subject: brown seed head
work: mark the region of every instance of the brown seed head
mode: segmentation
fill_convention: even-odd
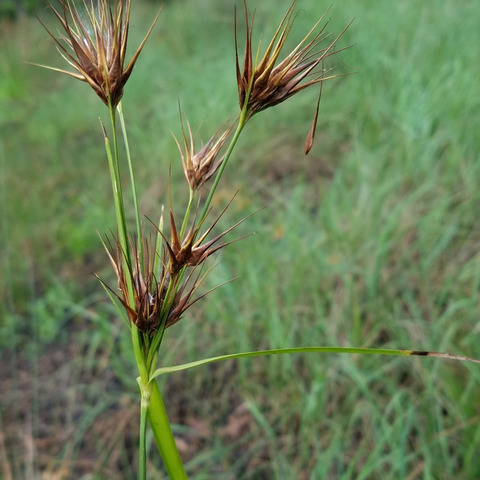
[[[348,26],[332,41],[330,35],[325,33],[327,22],[320,27],[324,14],[304,38],[282,61],[278,62],[281,52],[295,20],[293,13],[297,0],[291,5],[280,24],[260,61],[256,62],[252,54],[252,41],[253,17],[249,25],[247,8],[244,0],[246,23],[246,38],[243,68],[239,66],[236,27],[235,21],[235,42],[237,81],[240,109],[246,108],[248,117],[252,116],[256,113],[278,104],[306,88],[335,77],[327,74],[332,70],[323,71],[323,61],[328,57],[342,50],[335,50],[335,45]],[[326,41],[325,47],[319,45]],[[314,70],[320,65],[320,71]]]
[[[140,53],[157,20],[159,12],[149,30],[127,66],[124,67],[128,36],[131,0],[114,0],[112,5],[109,0],[83,0],[82,14],[72,0],[58,0],[62,7],[60,11],[48,4],[62,26],[64,33],[57,38],[44,26],[49,34],[54,40],[61,55],[76,72],[51,67],[47,68],[64,73],[89,84],[106,105],[116,107],[123,96],[123,90],[126,83],[131,74]]]
[[[132,240],[130,247],[132,254],[132,265],[125,271],[125,255],[117,238],[113,244],[104,245],[118,281],[118,292],[103,283],[120,302],[125,310],[128,318],[139,330],[151,337],[158,331],[177,323],[187,309],[208,293],[193,297],[208,272],[202,275],[202,268],[207,258],[228,244],[214,245],[225,235],[237,226],[240,222],[208,241],[204,242],[206,237],[214,227],[217,221],[196,241],[195,236],[199,229],[192,227],[185,237],[185,241],[180,243],[172,215],[172,241],[170,242],[159,232],[165,242],[162,252],[155,252],[152,242],[142,238],[142,257],[141,259],[137,241]],[[155,272],[155,258],[158,254],[161,258],[160,272]],[[182,267],[192,267],[187,275],[178,275]],[[133,285],[133,302],[129,290],[129,284]]]
[[[183,267],[196,267],[200,265],[210,256],[229,244],[223,243],[216,245],[221,239],[246,219],[243,219],[210,240],[206,241],[207,237],[212,231],[230,204],[230,202],[210,226],[206,230],[203,234],[199,235],[203,222],[196,223],[196,218],[194,218],[188,231],[181,237],[176,225],[172,205],[170,199],[170,234],[171,238],[169,242],[160,230],[159,234],[163,237],[164,243],[169,255],[169,263],[168,271],[171,276],[176,275]]]
[[[111,289],[112,293],[119,299],[126,311],[129,320],[143,332],[153,333],[161,323],[162,307],[165,302],[168,281],[164,270],[157,279],[154,270],[155,253],[151,243],[144,239],[142,248],[143,258],[141,258],[136,241],[132,241],[130,246],[133,256],[133,265],[128,267],[128,273],[124,268],[124,253],[121,248],[119,240],[115,239],[114,247],[109,243],[108,247],[104,244],[106,250],[117,278],[120,295]],[[128,286],[129,282],[133,285],[133,305],[131,301]]]
[[[189,123],[187,120],[188,134],[188,139],[185,131],[181,114],[180,115],[183,139],[183,150],[176,137],[174,137],[178,147],[181,157],[185,176],[192,191],[197,190],[214,175],[224,160],[224,155],[219,158],[219,154],[233,127],[233,123],[226,128],[219,129],[197,153],[195,149],[194,141]]]
[[[167,269],[169,260],[168,253],[164,249],[160,272],[154,272],[155,261],[155,251],[152,244],[144,238],[142,249],[143,258],[141,258],[136,241],[131,241],[131,248],[133,256],[133,264],[125,273],[124,264],[124,254],[117,238],[114,246],[110,243],[105,247],[118,281],[118,293],[103,283],[121,303],[127,314],[128,319],[141,331],[151,337],[161,328],[165,328],[177,322],[186,309],[190,307],[197,299],[191,300],[192,295],[199,286],[199,278],[191,280],[191,274],[181,286],[179,283],[181,278],[170,276]],[[133,303],[130,296],[128,283],[133,284]]]
[[[109,241],[104,245],[118,281],[118,290],[114,290],[102,282],[105,287],[117,298],[125,310],[128,318],[138,329],[152,337],[158,332],[178,322],[186,310],[210,292],[194,296],[209,271],[202,273],[206,259],[230,243],[228,242],[219,243],[222,238],[244,221],[247,217],[241,220],[223,232],[208,240],[207,239],[221,217],[229,206],[230,202],[212,224],[203,234],[198,233],[203,223],[196,224],[195,218],[189,230],[181,239],[175,223],[172,207],[170,205],[171,235],[170,241],[165,237],[161,230],[156,228],[163,241],[163,248],[158,252],[153,244],[143,235],[141,252],[138,243],[135,239],[130,242],[132,265],[124,266],[129,263],[117,237],[113,243]],[[156,260],[160,260],[158,266]]]

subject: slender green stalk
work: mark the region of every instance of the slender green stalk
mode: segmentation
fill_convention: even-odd
[[[155,247],[155,252],[160,252],[163,241],[163,239],[159,232],[163,232],[163,206],[162,208],[158,223]],[[155,275],[160,276],[161,264],[162,264],[160,255],[155,255],[153,271]]]
[[[248,119],[247,101],[245,105],[241,112],[241,113],[237,127],[231,141],[225,154],[225,158],[220,166],[213,183],[208,196],[204,205],[199,221],[201,222],[206,216],[213,197],[216,190],[221,177],[224,171],[230,157],[234,149],[240,135]]]
[[[128,271],[132,266],[131,256],[126,227],[125,211],[124,207],[119,164],[118,145],[116,133],[116,115],[114,106],[109,108],[114,148],[114,153],[112,156],[112,151],[108,137],[103,126],[107,156],[112,185],[113,194],[116,214],[116,220],[118,231],[120,246],[124,254],[125,270]],[[141,378],[144,382],[148,382],[148,375],[146,370],[144,356],[141,347],[141,339],[140,332],[132,323],[130,327],[135,358],[138,366]],[[129,293],[130,305],[134,305],[134,300],[133,287],[130,275],[125,275]]]
[[[120,101],[117,106],[117,110],[119,115],[122,133],[124,141],[130,178],[135,213],[138,248],[138,252],[141,268],[144,269],[143,260],[143,247],[141,231],[141,224],[135,178],[133,168],[125,121],[123,113],[122,102]],[[148,381],[148,374],[143,353],[141,349],[141,334],[135,326],[131,324],[132,342],[141,378],[144,382]]]
[[[162,342],[164,333],[164,328],[165,320],[160,325],[158,333],[154,337],[152,341],[151,347],[149,348],[148,353],[146,360],[146,364],[149,374],[149,379],[151,374],[155,370],[156,362],[158,355],[158,351]]]
[[[156,381],[151,381],[152,389],[148,411],[149,422],[153,432],[161,455],[165,465],[166,469],[171,480],[186,480],[188,479],[175,442],[162,397]]]
[[[137,327],[132,323],[130,326],[132,344],[136,361],[142,381],[146,382],[149,378],[148,372],[145,363],[145,358],[142,350],[141,339],[141,333]]]
[[[116,217],[116,221],[118,230],[118,235],[121,248],[125,251],[125,256],[129,250],[127,247],[128,246],[127,239],[123,203],[121,200],[121,186],[118,178],[117,177],[117,171],[111,149],[110,141],[106,133],[105,128],[102,123],[104,135],[105,145],[111,180],[113,193]]]
[[[117,106],[125,147],[130,178],[133,198],[136,222],[138,249],[140,261],[143,269],[143,245],[141,239],[142,238],[141,231],[141,223],[139,210],[138,203],[138,199],[132,161],[130,151],[128,139],[124,117],[123,113],[122,102],[120,101]]]
[[[113,155],[108,137],[105,133],[105,141],[115,207],[119,241],[124,257],[124,265],[125,271],[129,271],[132,267],[130,247],[127,234],[125,213],[119,163],[118,146],[116,131],[116,111],[114,106],[109,107],[114,149]],[[140,373],[141,401],[140,429],[139,452],[139,480],[146,480],[146,422],[149,400],[149,394],[143,386],[148,384],[149,379],[141,343],[141,333],[132,322],[130,326],[132,344],[137,365]],[[131,160],[123,115],[120,110],[120,116],[127,154],[135,204],[138,232],[140,232],[139,227],[139,218],[134,179]],[[129,304],[134,307],[134,297],[132,281],[129,274],[126,275],[129,294]],[[141,245],[141,238],[139,233],[138,236],[139,245]]]
[[[147,348],[148,358],[146,358],[142,348],[141,332],[132,323],[131,328],[132,343],[140,376],[139,382],[141,398],[139,452],[139,480],[146,480],[146,434],[147,416],[150,411],[150,421],[160,451],[168,472],[172,479],[182,479],[186,477],[170,426],[161,395],[155,382],[149,382],[149,371],[153,372],[155,368],[158,346]],[[118,110],[125,146],[135,210],[138,245],[138,252],[141,262],[143,261],[141,235],[141,226],[133,167],[122,108],[119,103]],[[131,255],[126,233],[125,218],[121,189],[117,142],[115,130],[115,112],[111,110],[112,127],[114,131],[114,159],[113,163],[115,179],[120,187],[116,189],[120,214],[117,219],[123,230],[121,236],[124,240],[124,245],[127,261],[131,265]],[[187,218],[194,200],[191,196],[187,213]],[[149,408],[151,400],[152,391],[155,392],[152,408]],[[133,285],[132,290],[131,302],[133,302]]]
[[[189,192],[189,200],[180,231],[180,238],[182,238],[185,232],[188,222],[189,217],[191,212],[194,201],[196,197],[195,192],[194,190],[190,189]]]
[[[138,480],[146,480],[147,476],[146,469],[147,462],[146,443],[146,433],[148,409],[150,404],[151,388],[149,382],[148,368],[145,363],[145,357],[142,347],[142,334],[134,324],[130,324],[131,338],[135,356],[140,375],[139,381],[141,398],[140,419],[139,456],[139,463]],[[125,121],[121,101],[117,106],[125,148],[130,179],[135,213],[137,236],[137,253],[139,257],[140,269],[144,270],[143,257],[143,248],[141,226],[136,186]],[[114,129],[115,149],[115,153],[118,181],[121,186],[118,156],[117,141],[115,127],[115,111],[113,111],[112,118],[112,128]],[[128,239],[126,239],[126,244],[127,260],[131,267],[131,255],[128,243]],[[134,307],[133,286],[129,286],[133,289],[130,298],[130,304]],[[121,204],[123,209],[123,197]],[[125,222],[125,216],[123,213],[123,218]]]
[[[112,186],[116,212],[116,217],[120,244],[126,258],[127,263],[127,267],[132,266],[131,257],[127,234],[125,212],[123,200],[123,194],[120,173],[118,149],[118,145],[116,131],[116,111],[114,106],[110,105],[109,110],[112,129],[112,134],[114,151],[114,155],[112,156],[109,140],[105,132],[105,139],[106,145],[108,144],[107,152],[110,174],[112,181]],[[133,297],[133,288],[132,290],[132,299]]]
[[[139,463],[138,480],[146,480],[146,461],[147,457],[146,440],[146,431],[148,412],[152,389],[152,384],[143,384],[140,378],[138,380],[140,390],[141,398],[140,432],[139,449]]]
[[[102,124],[104,133],[105,143],[108,162],[112,185],[116,216],[119,240],[121,248],[125,256],[125,262],[128,263],[125,267],[127,272],[131,264],[130,257],[130,251],[127,238],[125,216],[122,195],[121,183],[119,174],[118,161],[118,150],[114,149],[115,153],[115,159],[113,158],[109,139]],[[141,344],[140,333],[134,324],[130,324],[132,343],[137,364],[142,378],[145,382],[148,381],[148,375],[144,363],[143,354],[141,350]],[[129,275],[126,275],[128,286],[130,300],[130,304],[133,304],[133,286]],[[114,144],[116,144],[115,121],[115,113],[111,114],[113,132]]]

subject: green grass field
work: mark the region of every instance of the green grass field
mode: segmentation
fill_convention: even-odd
[[[256,233],[222,251],[208,279],[208,288],[238,276],[192,308],[180,323],[168,330],[160,364],[167,365],[243,350],[318,345],[427,349],[480,357],[480,68],[478,60],[480,4],[477,0],[340,1],[332,5],[330,29],[335,34],[354,18],[340,45],[355,45],[338,57],[338,71],[354,73],[324,84],[316,144],[307,158],[302,149],[314,111],[317,92],[308,91],[250,121],[220,187],[215,210],[221,208],[239,191],[219,228],[266,206],[240,226],[229,238]],[[135,365],[128,333],[92,272],[112,283],[113,276],[97,233],[106,234],[115,224],[99,117],[108,120],[106,109],[86,85],[24,62],[64,66],[48,36],[34,17],[0,25],[0,479],[135,479],[138,417]],[[477,366],[436,359],[344,356],[312,354],[227,362],[172,375],[160,383],[189,476],[193,479],[288,479],[475,480],[480,478],[480,372]],[[187,200],[181,163],[171,131],[179,136],[178,101],[200,139],[206,139],[237,111],[233,33],[233,4],[242,9],[242,1],[179,0],[168,2],[128,84],[123,101],[139,186],[142,213],[155,220],[168,197],[168,171],[172,167],[172,195],[179,211]],[[269,39],[290,2],[249,0],[250,9],[257,8],[256,31]],[[299,13],[291,38],[292,47],[330,4],[311,0],[298,0]],[[140,41],[160,4],[153,2],[135,3],[131,28],[131,49]],[[155,445],[150,438],[150,479],[165,478]],[[38,16],[56,28],[46,8]]]

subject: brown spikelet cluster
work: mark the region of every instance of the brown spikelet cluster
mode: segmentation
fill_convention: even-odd
[[[191,191],[197,190],[216,173],[224,159],[224,156],[219,156],[221,150],[229,136],[234,124],[233,123],[225,128],[223,127],[217,131],[199,151],[196,151],[194,139],[191,130],[190,125],[187,120],[188,135],[188,139],[185,130],[181,114],[180,116],[183,140],[183,150],[177,138],[175,138],[181,157],[185,176],[189,184]]]
[[[125,58],[128,38],[131,0],[82,0],[79,7],[71,0],[58,0],[61,8],[57,9],[49,4],[65,33],[56,38],[44,24],[46,30],[54,40],[61,55],[76,72],[50,67],[46,67],[69,75],[77,79],[88,83],[107,106],[115,107],[123,96],[123,90],[147,39],[155,25],[158,15],[143,40],[125,68]]]
[[[132,266],[125,272],[124,254],[117,239],[114,246],[106,247],[112,266],[117,277],[119,294],[102,282],[120,302],[126,311],[129,321],[135,325],[139,330],[151,337],[158,331],[168,327],[178,322],[185,311],[202,297],[191,299],[203,279],[199,275],[195,276],[193,269],[187,278],[182,278],[177,275],[170,275],[168,265],[168,257],[164,255],[158,272],[155,271],[155,258],[157,254],[152,243],[143,239],[142,254],[133,241],[131,245],[131,251],[134,256]],[[133,291],[129,292],[129,284],[133,286]]]
[[[195,267],[201,264],[210,256],[218,251],[222,248],[228,245],[228,243],[224,243],[216,245],[222,238],[244,221],[244,219],[229,228],[208,241],[206,239],[213,229],[230,204],[230,202],[217,218],[206,230],[203,234],[199,236],[199,232],[203,222],[202,220],[197,226],[195,218],[183,239],[180,237],[174,217],[172,208],[170,205],[170,224],[171,238],[170,242],[159,232],[162,236],[169,255],[169,274],[174,275],[186,266],[189,267]]]
[[[120,300],[127,313],[129,320],[144,332],[154,332],[161,323],[162,305],[165,301],[166,289],[166,279],[163,271],[157,279],[154,273],[154,252],[151,243],[144,238],[141,255],[135,241],[131,241],[131,251],[133,255],[133,265],[127,267],[129,272],[125,272],[125,266],[129,262],[124,262],[125,252],[124,253],[117,238],[113,247],[110,243],[109,248],[105,247],[118,280],[119,295],[112,289],[112,293]],[[129,292],[129,284],[133,285],[133,291]],[[133,302],[130,301],[133,296]],[[127,275],[130,281],[127,280]]]
[[[335,46],[345,29],[333,40],[325,31],[328,21],[321,26],[325,15],[316,23],[310,31],[294,49],[279,62],[279,58],[295,19],[294,12],[297,0],[295,0],[290,7],[281,22],[261,59],[255,64],[255,57],[252,53],[252,41],[253,19],[249,22],[246,2],[244,0],[246,24],[246,33],[245,50],[242,69],[239,64],[237,34],[235,21],[235,33],[236,67],[239,103],[241,109],[246,108],[249,116],[259,112],[282,102],[299,92],[309,87],[334,77],[327,71],[323,70],[323,60],[341,50],[335,50]],[[323,42],[327,46],[320,46]],[[316,68],[320,66],[320,71]]]
[[[159,229],[158,233],[163,240],[162,252],[157,252],[154,245],[143,236],[141,250],[135,241],[130,243],[131,265],[125,268],[129,264],[117,238],[113,244],[104,245],[106,249],[118,281],[119,294],[113,289],[104,284],[121,303],[127,313],[129,320],[141,331],[152,337],[157,331],[168,327],[178,322],[186,310],[207,293],[194,298],[194,294],[205,277],[201,275],[205,260],[229,243],[218,243],[223,237],[239,225],[244,219],[209,240],[207,238],[229,205],[228,204],[218,218],[201,235],[199,232],[203,222],[196,226],[194,220],[191,227],[182,238],[177,228],[172,209],[170,206],[170,237],[169,241]],[[133,285],[133,291],[129,291],[129,285]]]

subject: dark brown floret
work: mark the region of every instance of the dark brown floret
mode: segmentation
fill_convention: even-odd
[[[89,84],[106,105],[116,107],[123,96],[123,89],[131,74],[140,53],[158,18],[158,14],[149,30],[127,66],[124,65],[128,38],[131,0],[114,0],[113,5],[107,0],[83,0],[82,8],[87,15],[81,15],[77,6],[70,0],[58,0],[62,8],[58,10],[49,3],[51,9],[59,21],[65,33],[57,38],[44,26],[57,45],[59,52],[69,65],[73,67],[76,72],[51,67],[47,68],[64,73]]]

